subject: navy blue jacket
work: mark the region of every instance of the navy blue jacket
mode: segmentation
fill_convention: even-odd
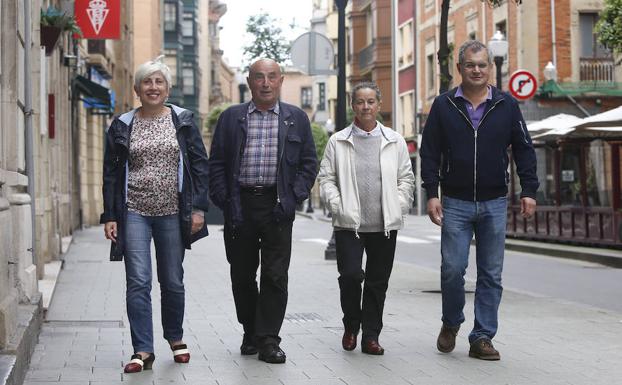
[[[294,221],[296,204],[304,201],[308,196],[318,171],[316,151],[308,118],[305,112],[294,106],[279,101],[278,157],[277,166],[277,202],[273,211],[275,221]],[[228,225],[235,227],[243,223],[240,195],[239,175],[242,156],[245,149],[247,134],[247,114],[249,102],[229,107],[220,116],[215,130],[210,152],[209,166],[210,182],[210,197],[213,203],[223,210],[225,221]]]
[[[183,242],[185,248],[190,249],[191,243],[203,237],[208,235],[206,226],[194,234],[191,234],[191,216],[193,208],[208,211],[208,171],[207,156],[200,132],[193,120],[193,112],[171,104],[172,113],[172,119],[176,129],[176,134],[180,150],[180,167],[178,173],[181,186],[179,197],[179,216]],[[117,221],[117,242],[112,244],[110,256],[111,260],[122,260],[125,250],[125,230],[127,211],[126,201],[127,181],[126,177],[130,138],[133,121],[136,110],[132,110],[114,119],[106,133],[106,138],[103,171],[103,191],[104,211],[99,219],[102,224],[111,221]]]
[[[508,171],[508,149],[510,145],[522,189],[521,196],[535,198],[539,184],[536,173],[536,157],[528,131],[517,102],[513,97],[492,87],[492,100],[486,101],[486,108],[479,126],[476,130],[470,120],[464,101],[455,97],[457,87],[437,97],[432,106],[424,128],[420,153],[422,162],[421,177],[429,198],[437,197],[439,181],[443,194],[453,198],[469,201],[483,201],[505,196],[508,191],[509,176]]]

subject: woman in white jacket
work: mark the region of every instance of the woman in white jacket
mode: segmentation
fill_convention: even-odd
[[[377,122],[376,117],[381,105],[381,92],[375,83],[365,82],[356,85],[351,91],[351,100],[356,119],[351,125],[331,136],[326,148],[318,177],[322,195],[331,213],[335,234],[341,305],[343,313],[344,333],[341,346],[348,351],[356,348],[358,331],[362,329],[361,349],[365,354],[384,355],[384,349],[377,343],[382,326],[382,313],[395,253],[397,230],[403,227],[403,216],[407,214],[413,199],[414,177],[406,143],[401,135]],[[361,269],[363,252],[367,255],[365,270]]]

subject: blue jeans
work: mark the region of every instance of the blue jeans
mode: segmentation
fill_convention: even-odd
[[[442,305],[442,320],[445,325],[452,327],[458,326],[465,321],[463,310],[465,303],[464,276],[467,269],[470,243],[475,233],[476,247],[477,276],[474,306],[475,310],[475,324],[468,338],[471,343],[481,338],[493,338],[497,332],[498,322],[498,309],[502,294],[501,279],[504,255],[507,214],[507,201],[505,197],[479,202],[465,201],[444,196],[442,201],[443,207],[443,214],[441,238],[441,252],[442,256],[441,273]]]
[[[184,270],[182,265],[185,251],[182,240],[179,219],[178,215],[158,216],[145,216],[132,212],[128,212],[126,231],[125,267],[126,271],[126,302],[133,347],[135,352],[154,352],[151,297],[152,278],[151,255],[151,239],[154,239],[156,253],[157,273],[161,291],[161,313],[164,338],[169,341],[181,340],[183,336],[183,330],[182,325],[184,316],[185,294],[183,279]]]

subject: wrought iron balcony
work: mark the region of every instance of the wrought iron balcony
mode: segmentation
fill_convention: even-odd
[[[582,82],[615,83],[615,68],[614,58],[580,58],[580,81]]]
[[[359,57],[359,70],[363,70],[369,67],[373,64],[374,60],[374,54],[376,46],[375,38],[371,44],[361,50],[358,55]]]

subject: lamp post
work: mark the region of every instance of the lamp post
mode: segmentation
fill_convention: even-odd
[[[345,9],[349,0],[334,0],[338,10],[338,45],[337,49],[338,61],[337,107],[335,131],[339,131],[345,127],[346,123],[346,79],[345,66],[346,62],[345,53]],[[325,252],[325,260],[336,260],[336,250],[334,232],[334,230]]]
[[[491,39],[488,43],[488,47],[493,57],[496,69],[496,85],[499,90],[502,90],[502,67],[504,59],[508,52],[508,43],[505,37],[501,31],[497,30]]]
[[[557,81],[557,71],[555,66],[550,60],[545,67],[543,71],[543,73],[544,77],[547,82],[552,81]]]

